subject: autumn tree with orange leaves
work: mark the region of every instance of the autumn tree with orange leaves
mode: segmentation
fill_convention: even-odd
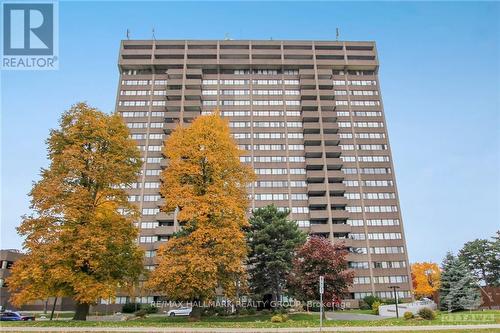
[[[62,115],[59,129],[51,130],[47,143],[50,166],[41,170],[41,179],[33,185],[30,195],[33,214],[24,218],[17,232],[26,239],[23,244],[26,255],[14,264],[11,275],[7,282],[14,304],[18,305],[52,296],[71,297],[76,303],[75,320],[86,320],[90,305],[96,303],[101,298],[113,298],[117,288],[131,286],[138,280],[143,268],[142,260],[143,252],[135,243],[139,231],[132,225],[138,216],[136,208],[129,204],[124,187],[135,181],[141,167],[140,154],[134,141],[129,138],[129,131],[118,114],[108,115],[83,103],[78,103]]]
[[[237,286],[235,282],[244,280],[245,270],[244,263],[247,253],[243,228],[248,225],[246,214],[248,207],[247,186],[254,178],[253,170],[241,163],[239,158],[242,153],[231,136],[228,124],[217,112],[212,115],[199,116],[189,127],[177,127],[165,142],[164,154],[169,160],[168,168],[161,174],[162,184],[160,191],[165,200],[165,206],[161,209],[167,212],[178,210],[177,219],[183,228],[159,249],[157,256],[158,267],[153,271],[147,284],[148,287],[164,294],[171,300],[194,302],[192,317],[200,317],[200,308],[195,304],[214,299],[217,287],[222,289],[227,297],[235,296]]]
[[[428,297],[432,298],[435,293],[439,290],[440,282],[440,271],[439,267],[436,263],[426,262],[420,263],[415,263],[411,265],[411,272],[413,287],[413,291],[416,298],[419,299],[423,297]]]

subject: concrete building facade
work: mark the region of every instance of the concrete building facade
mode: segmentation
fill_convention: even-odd
[[[199,115],[210,113],[216,108],[227,118],[237,144],[248,152],[241,160],[254,168],[258,179],[250,188],[252,209],[271,204],[290,209],[292,217],[304,231],[338,242],[345,242],[350,249],[349,264],[356,274],[350,297],[352,304],[370,294],[385,298],[394,297],[388,286],[398,285],[400,298],[411,298],[411,280],[401,214],[378,76],[379,64],[375,42],[318,41],[209,40],[124,40],[121,44],[118,62],[120,73],[116,109],[123,117],[142,153],[144,164],[141,176],[129,191],[129,200],[137,203],[142,215],[137,224],[141,231],[139,243],[146,251],[145,266],[154,270],[156,248],[179,229],[175,212],[161,212],[162,199],[159,193],[159,175],[167,163],[161,152],[164,140],[178,124],[187,126]],[[142,301],[149,302],[154,299],[152,295],[143,297]]]

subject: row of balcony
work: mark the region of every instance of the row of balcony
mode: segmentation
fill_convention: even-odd
[[[282,66],[298,66],[311,67],[314,63],[313,59],[282,59],[278,58],[274,59],[259,59],[254,57],[253,59],[235,59],[201,58],[176,59],[168,58],[152,58],[149,56],[141,56],[128,56],[122,57],[119,61],[119,65],[124,69],[144,68],[146,66],[161,67],[176,66],[183,65],[184,63],[188,66],[227,66],[227,68],[237,68],[264,65],[269,68],[279,68]],[[377,71],[378,63],[376,59],[347,59],[347,61],[343,59],[317,59],[316,63],[318,67],[330,67],[340,69],[344,69],[346,66],[355,69],[370,70]]]

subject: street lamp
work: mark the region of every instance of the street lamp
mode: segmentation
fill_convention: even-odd
[[[397,289],[401,288],[398,286],[390,286],[387,288],[392,289],[393,289],[395,301],[396,315],[397,318],[399,318],[398,305],[398,298],[396,290]]]

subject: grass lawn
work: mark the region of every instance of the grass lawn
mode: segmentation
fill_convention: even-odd
[[[265,315],[259,314],[255,315],[220,317],[203,317],[201,321],[195,322],[190,321],[188,317],[179,317],[173,318],[162,315],[151,315],[147,318],[116,322],[110,321],[94,321],[76,322],[64,320],[50,321],[18,322],[3,322],[2,325],[7,326],[31,326],[48,327],[52,326],[67,327],[83,327],[88,326],[111,327],[135,327],[139,326],[162,327],[216,327],[239,328],[262,328],[269,327],[273,328],[284,327],[319,327],[319,318],[318,314],[299,313],[301,314],[291,314],[288,321],[283,323],[271,323],[270,319],[272,315]],[[440,325],[479,324],[500,324],[500,311],[473,311],[471,312],[462,312],[450,314],[444,313],[438,313],[436,319],[431,321],[415,319],[408,320],[392,318],[388,319],[368,321],[360,321],[332,320],[324,321],[324,326],[342,327],[357,326],[396,326]]]

